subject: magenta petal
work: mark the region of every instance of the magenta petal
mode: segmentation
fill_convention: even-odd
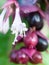
[[[38,7],[35,5],[31,6],[20,6],[21,11],[23,11],[25,13],[35,12],[38,11]]]
[[[38,33],[36,34],[43,38],[47,40],[49,40],[48,38],[39,31],[35,32]]]
[[[38,11],[41,15],[43,17],[45,17],[45,15],[41,9],[36,5],[32,5],[34,6],[20,6],[20,10],[25,13],[36,12]]]

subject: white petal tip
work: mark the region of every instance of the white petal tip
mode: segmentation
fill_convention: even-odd
[[[12,44],[13,45],[15,45],[14,41]]]

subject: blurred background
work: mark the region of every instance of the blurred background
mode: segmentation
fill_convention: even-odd
[[[10,62],[9,59],[9,54],[11,50],[13,39],[14,41],[14,35],[12,35],[10,30],[9,30],[6,35],[5,35],[1,33],[0,34],[0,65],[23,65],[21,64],[15,64]],[[43,59],[43,63],[41,64],[37,64],[40,65],[49,65],[49,53],[45,52],[42,53]],[[41,32],[48,37],[49,37],[49,29],[47,24],[46,22]],[[7,1],[5,0],[0,0],[0,7]],[[28,65],[33,65],[35,64],[28,63]],[[20,45],[16,46],[18,47],[22,46]],[[1,13],[1,9],[0,11]],[[10,17],[10,19],[11,19],[11,18]],[[44,20],[44,22],[45,22],[45,21]],[[49,49],[48,50],[49,52]]]

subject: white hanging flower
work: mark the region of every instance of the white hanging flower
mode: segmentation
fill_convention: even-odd
[[[5,8],[0,15],[0,32],[6,34],[9,29],[9,19],[8,17],[6,21],[4,21],[4,17],[7,10],[6,8]]]
[[[2,30],[2,31],[5,35],[9,29],[9,17],[3,25]]]
[[[18,34],[22,36],[24,35],[22,34],[26,32],[25,31],[29,30],[26,28],[26,24],[24,23],[22,23],[21,18],[19,12],[19,8],[17,8],[15,14],[15,18],[13,23],[11,27],[12,34],[15,34],[15,38],[13,43],[11,44],[15,44],[15,41],[19,41],[17,39]]]
[[[0,15],[0,32],[2,32],[3,21],[5,13],[6,13],[6,9],[4,9]]]
[[[23,34],[23,32],[27,31],[27,29],[25,23],[22,23],[21,18],[19,12],[19,8],[16,9],[15,17],[14,21],[11,27],[11,29],[12,33],[18,35],[19,32],[21,34],[19,35]]]

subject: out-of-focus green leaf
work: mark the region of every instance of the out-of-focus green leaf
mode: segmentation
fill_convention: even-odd
[[[8,0],[0,0],[0,8],[4,3]]]

